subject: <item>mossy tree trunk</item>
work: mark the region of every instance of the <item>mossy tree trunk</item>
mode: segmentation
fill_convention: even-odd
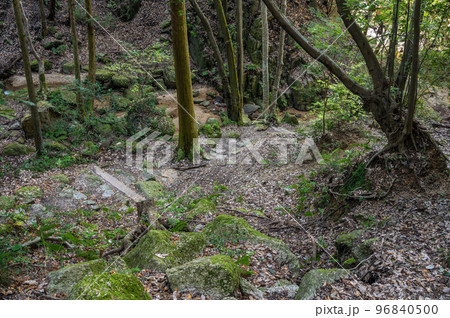
[[[93,103],[95,95],[95,75],[96,71],[95,40],[95,34],[93,22],[93,13],[92,4],[91,0],[85,0],[85,8],[87,12],[88,16],[87,28],[88,38],[89,65],[87,80],[87,85],[90,93],[91,93],[89,97],[86,102],[86,107],[90,113],[93,109]]]
[[[38,62],[38,68],[39,80],[40,86],[39,93],[43,95],[44,99],[46,99],[48,94],[48,88],[46,83],[45,72],[45,65],[44,60],[37,52],[32,41],[32,38],[30,32],[28,20],[25,11],[21,2],[19,2],[22,16],[23,18],[23,24],[26,37],[28,41],[29,46],[33,55],[36,59]]]
[[[190,2],[201,22],[207,34],[209,42],[213,50],[218,65],[219,73],[221,77],[223,89],[222,93],[228,107],[230,107],[230,87],[228,77],[225,68],[220,49],[218,45],[211,26],[207,18],[201,9],[196,0],[190,0]]]
[[[262,30],[262,66],[263,88],[263,110],[267,117],[269,110],[270,97],[269,65],[269,58],[268,60],[269,52],[269,42],[268,38],[269,34],[268,25],[268,19],[267,8],[265,4],[261,1],[261,8]]]
[[[75,77],[77,84],[77,103],[81,114],[84,118],[86,114],[83,97],[81,90],[81,75],[79,55],[78,40],[74,10],[74,0],[68,0],[68,4],[69,18],[72,36],[73,56],[74,67],[75,73]]]
[[[179,157],[187,157],[192,159],[194,155],[194,151],[198,151],[196,142],[198,137],[198,129],[195,117],[192,89],[191,73],[189,55],[185,2],[184,0],[170,0],[170,9],[172,29],[173,51],[175,68],[179,121],[179,138],[178,145]]]
[[[219,26],[222,33],[222,36],[225,42],[225,45],[228,63],[229,72],[229,76],[231,95],[231,107],[228,107],[228,117],[240,125],[243,123],[242,118],[243,106],[240,101],[241,101],[239,86],[238,74],[237,70],[236,63],[235,53],[231,37],[228,27],[225,12],[221,0],[214,0],[217,12],[217,18],[219,22]]]
[[[21,5],[19,0],[13,0],[14,14],[17,27],[23,62],[29,98],[31,103],[30,107],[32,119],[34,127],[34,137],[37,154],[39,157],[42,153],[43,147],[42,138],[41,125],[39,116],[37,108],[37,103],[36,94],[34,89],[30,63],[24,30],[21,11]]]
[[[45,9],[44,0],[39,0],[40,12],[41,17],[42,31],[42,36],[45,37],[46,37],[48,33],[47,29],[47,25],[45,13]]]
[[[276,116],[277,108],[278,93],[280,86],[281,75],[284,64],[284,52],[286,33],[284,29],[280,27],[279,43],[276,69],[275,76],[272,87],[272,94],[268,114],[271,118]],[[287,8],[287,0],[282,0],[280,9],[282,14],[285,15]]]
[[[244,52],[243,29],[243,4],[242,0],[236,0],[236,15],[237,33],[238,57],[238,78],[239,82],[240,100],[240,107],[243,107],[244,89],[245,80],[244,71]]]

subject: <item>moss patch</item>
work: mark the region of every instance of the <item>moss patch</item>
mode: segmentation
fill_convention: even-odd
[[[346,278],[349,274],[348,270],[341,269],[331,269],[327,270],[321,269],[316,269],[310,271],[303,276],[302,280],[297,293],[295,299],[300,300],[304,300],[311,299],[315,294],[318,289],[326,282],[331,283],[341,278]]]
[[[213,214],[216,212],[216,205],[211,201],[205,198],[201,199],[191,211],[187,212],[186,217],[186,219],[191,220],[195,219],[196,217],[200,215]]]
[[[43,192],[40,187],[34,186],[27,186],[17,190],[16,194],[21,197],[25,199],[33,199],[40,198],[43,196]]]
[[[107,272],[100,275],[87,276],[71,290],[68,296],[69,299],[90,300],[152,300],[146,292],[143,286],[137,277],[131,274],[120,274],[116,273],[114,274]]]
[[[50,177],[53,181],[65,184],[69,184],[70,182],[67,176],[63,174],[60,174],[51,176]]]
[[[171,232],[152,230],[143,237],[135,248],[124,257],[125,261],[130,267],[147,268],[156,271],[164,272],[169,268],[178,266],[193,259],[202,252],[206,244],[206,239],[201,233],[181,233],[178,240],[171,240]]]
[[[227,215],[219,215],[214,220],[214,221],[208,224],[203,231],[209,242],[216,245],[229,241],[235,242],[242,241],[247,241],[258,244],[263,244],[272,248],[278,252],[277,258],[277,262],[282,265],[287,264],[290,270],[296,275],[297,275],[300,269],[300,265],[297,259],[285,243],[278,239],[267,236],[250,227],[248,223],[244,219]]]
[[[8,156],[14,156],[27,155],[36,151],[33,147],[14,142],[5,146],[2,152],[3,155]]]
[[[162,185],[158,182],[154,181],[148,181],[146,182],[137,182],[135,185],[136,188],[144,194],[147,199],[153,199],[158,198],[162,195],[163,189]]]
[[[0,210],[9,210],[13,208],[14,208],[17,198],[14,196],[0,196]]]
[[[204,293],[215,299],[222,299],[226,297],[235,296],[237,290],[239,285],[240,277],[240,269],[229,256],[219,255],[209,257],[204,257],[196,259],[190,262],[168,270],[167,275],[172,290],[184,291],[193,289]]]

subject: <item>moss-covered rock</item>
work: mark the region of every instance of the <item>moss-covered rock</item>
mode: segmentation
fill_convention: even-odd
[[[133,20],[135,16],[136,16],[140,9],[142,0],[116,0],[115,2],[114,13],[119,17],[121,21],[126,22]]]
[[[103,136],[108,136],[112,134],[113,130],[111,125],[109,124],[102,124],[104,125],[100,125],[97,129],[99,133]]]
[[[67,266],[58,270],[48,273],[49,283],[46,289],[48,294],[56,294],[63,293],[68,294],[72,289],[76,285],[85,277],[89,275],[100,275],[105,271],[109,271],[113,270],[115,272],[124,273],[128,271],[128,269],[124,261],[120,258],[115,258],[109,263],[102,259],[95,260]]]
[[[59,175],[54,175],[49,177],[55,182],[57,182],[65,184],[69,184],[70,182],[67,176],[63,174],[57,174]]]
[[[321,269],[314,269],[305,274],[303,277],[296,295],[295,299],[300,300],[304,300],[311,299],[315,294],[318,289],[326,282],[331,283],[339,279],[344,278],[349,276],[349,271],[342,269],[327,269],[329,270]]]
[[[169,66],[164,69],[163,76],[165,86],[170,89],[176,89],[176,79],[175,70],[174,66]]]
[[[37,60],[33,60],[30,64],[31,64],[31,68],[32,72],[37,72],[39,71],[39,67],[38,62]],[[44,70],[47,71],[51,70],[52,69],[52,65],[50,61],[46,60],[44,60]]]
[[[126,89],[130,87],[132,83],[131,79],[126,76],[118,74],[114,75],[111,80],[113,87],[119,89]]]
[[[369,257],[373,254],[374,250],[373,251],[373,246],[378,240],[377,238],[373,238],[364,241],[359,245],[352,250],[353,254],[355,258],[358,263],[361,262]]]
[[[240,268],[229,256],[219,255],[214,256],[199,258],[174,268],[167,270],[167,275],[171,289],[180,291],[195,290],[204,293],[214,299],[221,299],[234,296],[239,286],[240,278]]]
[[[345,268],[351,268],[355,266],[362,261],[369,257],[373,252],[373,245],[378,239],[374,238],[366,240],[361,239],[363,238],[364,230],[356,230],[349,233],[342,234],[337,237],[335,241],[335,245],[337,250],[337,258],[341,263],[345,263]]]
[[[62,100],[68,104],[72,105],[76,105],[77,103],[76,93],[71,91],[65,90],[61,90],[61,96]]]
[[[104,69],[100,69],[96,70],[96,81],[97,81],[104,84],[110,82],[112,78],[115,74],[114,72]]]
[[[159,182],[155,181],[150,181],[144,182],[140,181],[142,182],[136,182],[135,187],[143,193],[147,199],[153,199],[161,197],[163,191],[163,187]]]
[[[14,208],[17,198],[14,196],[0,196],[0,210],[6,211],[7,210]]]
[[[44,147],[48,150],[52,151],[61,152],[67,150],[67,147],[64,145],[54,140],[44,141]]]
[[[210,243],[214,244],[218,242],[229,241],[247,241],[258,244],[263,244],[272,248],[278,252],[277,258],[277,262],[281,265],[287,264],[290,270],[297,276],[300,269],[300,265],[297,258],[289,249],[285,243],[278,239],[267,236],[250,227],[248,223],[244,219],[228,215],[219,215],[214,220],[206,226],[202,233],[204,233]]]
[[[59,40],[49,40],[43,43],[42,42],[42,46],[47,50],[51,50],[60,46],[64,45],[64,42]]]
[[[4,147],[2,154],[6,156],[14,156],[27,155],[36,151],[35,150],[34,148],[27,145],[22,144],[15,142],[11,143]]]
[[[127,108],[127,107],[131,102],[129,99],[118,94],[112,94],[111,97],[110,103],[112,108],[116,110],[123,110]]]
[[[202,215],[207,215],[205,214],[211,215],[215,213],[216,211],[216,205],[211,201],[205,198],[199,201],[192,210],[188,211],[186,215],[186,219],[191,220],[195,219],[197,216]]]
[[[281,121],[282,123],[286,123],[295,126],[299,125],[299,122],[296,116],[289,114],[291,113],[286,112],[284,116]]]
[[[126,255],[124,259],[130,267],[147,268],[156,271],[164,272],[168,269],[185,263],[193,259],[202,252],[206,244],[206,239],[201,233],[181,233],[178,240],[172,239],[171,232],[154,230],[148,233],[143,237],[135,248]]]
[[[264,295],[262,291],[259,290],[244,278],[241,278],[240,281],[240,288],[244,296],[245,295],[250,296],[255,299],[259,300],[263,300],[264,299]]]
[[[123,274],[106,272],[101,275],[93,275],[85,276],[71,291],[68,296],[68,299],[85,300],[151,300],[151,298],[144,289],[144,287],[137,277],[132,274]]]
[[[20,189],[16,191],[16,195],[23,198],[27,200],[29,199],[33,199],[40,198],[43,196],[43,192],[40,187],[34,186],[25,186],[27,187],[20,188]]]
[[[66,62],[62,64],[62,73],[65,74],[75,74],[75,63],[73,62]]]
[[[47,132],[52,124],[56,119],[60,117],[60,115],[57,111],[55,107],[52,106],[49,102],[45,101],[38,101],[37,106],[43,132]],[[32,114],[28,113],[23,116],[21,122],[22,128],[25,133],[25,138],[31,138],[34,134],[34,126],[31,115]]]
[[[203,135],[209,138],[221,138],[222,135],[220,125],[218,121],[216,119],[215,121],[211,121],[199,127],[199,134]]]

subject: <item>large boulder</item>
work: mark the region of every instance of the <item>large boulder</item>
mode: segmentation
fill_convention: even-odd
[[[165,86],[170,89],[176,89],[176,80],[175,69],[173,66],[169,66],[164,69],[163,76]]]
[[[97,70],[96,71],[96,81],[97,81],[103,84],[109,84],[112,78],[115,74],[113,71],[111,71],[104,69],[99,69]]]
[[[63,74],[67,74],[72,75],[70,74],[75,74],[75,63],[73,62],[66,62],[62,64],[62,72]]]
[[[197,203],[194,208],[186,213],[185,218],[188,220],[192,220],[201,215],[211,215],[215,213],[216,211],[216,207],[215,203],[205,198],[197,202]]]
[[[151,300],[151,298],[144,289],[144,287],[137,277],[132,274],[125,274],[105,272],[101,275],[93,275],[85,276],[71,291],[68,296],[68,299],[79,300]]]
[[[284,116],[281,121],[282,123],[286,123],[294,126],[298,126],[299,124],[299,122],[296,116],[294,115],[289,114],[291,113],[286,112]]]
[[[22,144],[15,142],[5,146],[2,152],[3,155],[8,156],[16,156],[27,155],[31,153],[35,152],[35,148]]]
[[[206,239],[201,233],[181,233],[176,241],[170,232],[154,230],[147,233],[140,241],[136,247],[125,256],[126,263],[131,267],[146,268],[156,271],[164,272],[169,268],[175,267],[190,261],[200,254],[206,245]]]
[[[111,78],[113,88],[120,89],[125,89],[129,88],[132,84],[132,80],[128,77],[124,75],[116,74]]]
[[[235,240],[252,242],[252,243],[265,245],[277,251],[277,262],[281,265],[287,265],[294,275],[298,275],[300,269],[300,265],[296,256],[292,253],[284,242],[278,239],[267,236],[250,227],[248,223],[244,219],[228,215],[219,215],[214,220],[206,226],[202,233],[206,235],[208,241],[212,244],[219,242],[235,241]]]
[[[318,289],[325,283],[331,283],[339,279],[348,277],[350,273],[344,269],[327,269],[329,270],[321,269],[314,269],[305,274],[303,277],[296,295],[295,299],[300,300],[304,300],[311,299],[315,294]]]
[[[49,103],[45,101],[39,101],[37,104],[40,121],[41,121],[42,129],[45,132],[49,130],[49,127],[60,115],[53,106]],[[24,130],[26,138],[32,138],[34,134],[34,125],[32,119],[31,114],[27,113],[21,120],[22,129]]]
[[[22,188],[21,188],[16,191],[16,195],[22,198],[27,202],[29,202],[35,199],[40,198],[43,196],[43,192],[40,187],[34,186],[26,186]]]
[[[258,300],[262,300],[264,299],[264,295],[263,292],[258,289],[250,283],[250,282],[243,278],[241,278],[240,281],[240,288],[243,294],[251,297]]]
[[[100,275],[106,271],[125,272],[128,270],[124,261],[120,258],[116,258],[109,264],[104,259],[100,259],[67,266],[58,270],[48,273],[49,284],[47,286],[46,290],[48,294],[58,294],[62,293],[69,294],[73,287],[79,283],[85,276]]]
[[[193,290],[204,293],[214,299],[222,299],[226,297],[231,297],[235,296],[240,282],[240,268],[229,256],[219,255],[199,258],[180,266],[169,269],[166,273],[172,290],[185,291]]]

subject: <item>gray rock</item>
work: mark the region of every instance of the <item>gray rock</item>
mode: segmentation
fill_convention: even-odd
[[[68,198],[72,198],[73,196],[74,190],[70,188],[65,188],[67,189],[63,189],[58,195],[59,197]]]
[[[210,106],[210,102],[208,101],[204,101],[199,104],[204,107],[209,107]]]
[[[174,268],[167,270],[167,275],[171,289],[180,291],[180,292],[193,290],[204,293],[214,299],[222,299],[226,297],[232,297],[236,295],[240,280],[240,268],[229,256],[219,255],[199,258]]]
[[[303,277],[297,293],[295,299],[300,300],[305,300],[313,298],[317,290],[326,282],[331,283],[339,279],[349,277],[349,271],[344,269],[331,269],[327,270],[323,269],[314,269],[305,274]]]
[[[250,115],[259,110],[261,107],[257,105],[253,104],[245,104],[243,108],[244,108],[244,112],[248,115]]]
[[[73,191],[73,198],[76,200],[86,200],[87,198],[87,196],[82,193],[77,191]]]
[[[262,291],[259,290],[244,278],[241,278],[240,281],[240,286],[241,290],[244,295],[250,296],[255,299],[259,300],[263,300],[264,299],[264,295]]]
[[[21,129],[21,125],[20,122],[17,121],[13,123],[9,128],[11,130],[19,130]]]
[[[116,193],[112,190],[107,190],[103,192],[102,197],[107,198],[111,197]]]
[[[268,299],[269,298],[274,298],[283,297],[290,298],[294,299],[296,295],[299,288],[300,287],[294,284],[290,284],[292,285],[280,286],[273,286],[269,288],[266,291]]]
[[[46,207],[40,204],[34,204],[31,206],[30,215],[34,217],[38,216],[42,219],[46,219],[54,216],[54,214],[52,212],[48,211]]]

